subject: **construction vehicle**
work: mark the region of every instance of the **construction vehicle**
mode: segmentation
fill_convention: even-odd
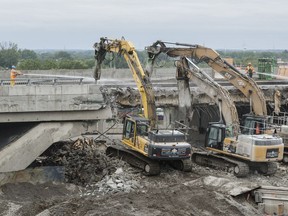
[[[190,58],[197,62],[205,61],[211,67],[222,75],[246,96],[250,99],[250,104],[254,112],[253,115],[247,116],[245,122],[246,126],[250,124],[249,130],[243,130],[244,133],[238,134],[237,129],[232,136],[227,136],[227,125],[223,123],[221,117],[219,122],[210,123],[207,129],[205,141],[205,146],[208,151],[217,154],[211,154],[207,152],[194,152],[192,156],[192,160],[197,163],[202,165],[219,167],[231,170],[232,169],[235,176],[240,177],[246,176],[252,168],[264,174],[269,175],[274,174],[277,170],[277,165],[276,161],[280,161],[283,156],[283,143],[281,138],[266,133],[266,128],[263,124],[261,129],[260,124],[267,114],[266,105],[264,95],[255,82],[255,81],[244,75],[231,65],[221,58],[217,52],[209,48],[198,45],[193,45],[158,41],[151,46],[146,47],[150,60],[149,61],[152,65],[159,53],[164,53],[171,57],[176,57],[182,59],[186,59]],[[185,70],[184,75],[189,78],[195,78],[196,71],[198,74],[200,70],[191,70],[183,60],[180,63]],[[230,115],[234,122],[237,122],[236,116],[233,112],[225,113],[222,114]],[[202,91],[211,87],[211,83],[206,82],[207,86],[202,87]],[[166,44],[173,44],[183,47],[167,47]],[[229,97],[225,97],[223,93],[219,97],[224,97],[222,101],[229,100]],[[219,106],[220,116],[222,115],[221,106]],[[229,104],[234,104],[231,100]],[[199,84],[198,79],[195,83]],[[213,84],[215,89],[217,85]]]
[[[168,56],[173,57],[185,56],[191,58],[197,63],[203,62],[207,63],[210,67],[220,74],[229,82],[236,88],[242,92],[246,97],[250,99],[251,107],[255,115],[262,116],[267,116],[266,100],[262,91],[259,87],[254,80],[243,74],[236,68],[221,58],[219,54],[215,50],[199,45],[194,45],[179,43],[172,43],[168,42],[156,41],[152,46],[146,47],[149,57],[153,59],[160,53],[166,53]],[[167,47],[166,44],[172,44],[183,47]]]
[[[114,145],[108,147],[106,153],[109,155],[119,156],[132,165],[140,168],[144,170],[147,175],[156,175],[160,173],[160,161],[167,162],[176,168],[185,171],[190,171],[192,167],[191,156],[191,145],[185,141],[185,134],[175,129],[171,130],[158,130],[156,126],[156,111],[155,98],[152,85],[149,79],[143,69],[139,60],[135,49],[132,43],[124,39],[118,40],[104,38],[100,38],[100,42],[94,44],[96,63],[94,74],[96,80],[101,78],[101,64],[105,58],[106,53],[118,54],[124,57],[129,67],[140,94],[143,108],[144,114],[140,116],[131,115],[127,115],[124,120],[122,139],[122,145]]]

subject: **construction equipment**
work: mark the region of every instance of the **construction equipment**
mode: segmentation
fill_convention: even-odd
[[[194,45],[179,43],[173,43],[160,41],[156,41],[152,46],[146,47],[148,54],[152,59],[156,57],[159,53],[166,53],[168,56],[173,57],[185,56],[193,59],[195,63],[205,62],[213,69],[220,74],[229,82],[236,88],[242,92],[246,97],[250,99],[252,110],[255,115],[263,116],[267,115],[266,101],[263,93],[259,87],[254,80],[243,74],[237,69],[231,65],[221,58],[219,54],[215,50],[199,45]],[[166,44],[173,44],[179,47],[167,47]]]
[[[220,167],[233,170],[234,174],[238,177],[243,177],[248,174],[250,168],[256,169],[262,173],[268,175],[274,174],[277,170],[277,164],[274,162],[281,160],[283,156],[283,143],[281,138],[264,133],[263,128],[259,129],[259,121],[267,115],[266,105],[264,95],[260,89],[254,81],[240,72],[221,58],[217,52],[209,48],[198,45],[193,45],[158,41],[151,46],[146,48],[151,64],[160,53],[165,53],[171,57],[177,57],[181,59],[189,57],[198,62],[204,61],[215,70],[221,74],[247,97],[250,98],[250,103],[255,115],[248,115],[246,124],[250,123],[253,127],[249,127],[249,133],[239,134],[236,129],[232,137],[227,137],[227,126],[221,121],[212,123],[208,126],[205,141],[205,145],[206,149],[216,154],[210,154],[206,152],[195,152],[192,156],[192,160],[197,163],[203,165]],[[181,64],[184,68],[186,77],[191,78],[195,78],[199,70],[191,70],[183,60]],[[206,87],[202,86],[203,90],[213,87],[219,88],[218,92],[224,92],[221,87],[212,82],[206,82]],[[237,122],[236,116],[233,112],[225,113],[233,117],[229,118],[234,120],[234,122]],[[220,101],[231,100],[223,94],[217,95],[223,98]],[[166,44],[181,45],[185,47],[167,47]],[[219,104],[220,115],[221,117],[221,104]],[[232,100],[229,104],[233,104]],[[197,78],[197,85],[199,83]],[[227,116],[225,119],[229,119]],[[258,122],[258,127],[256,126]]]
[[[96,80],[100,78],[101,72],[101,64],[105,58],[106,53],[115,53],[124,57],[132,73],[135,82],[140,93],[144,114],[143,116],[126,116],[124,122],[121,146],[112,146],[108,147],[106,153],[109,155],[118,155],[129,163],[144,170],[149,175],[155,175],[159,174],[160,170],[159,162],[162,161],[168,162],[178,169],[185,171],[190,171],[192,166],[191,157],[191,145],[185,141],[185,134],[175,129],[171,130],[161,130],[155,129],[156,121],[156,113],[155,98],[152,85],[141,65],[134,47],[132,43],[124,39],[118,40],[114,40],[101,37],[100,42],[94,44],[95,51],[96,65],[94,74]]]

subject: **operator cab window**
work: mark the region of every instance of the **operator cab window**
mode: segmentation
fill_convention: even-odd
[[[242,134],[250,135],[257,134],[263,134],[264,130],[265,130],[265,126],[263,122],[259,121],[251,120],[246,120],[245,123],[243,130],[242,129]]]
[[[222,140],[222,133],[221,129],[215,127],[211,127],[209,132],[208,141],[208,147],[219,148],[221,144]]]
[[[244,126],[242,130],[242,134],[251,135],[255,132],[254,131],[255,126],[254,128],[255,121],[250,120],[246,120]]]
[[[125,138],[129,138],[128,139],[134,136],[134,129],[135,123],[131,121],[128,120],[126,123],[125,132]]]
[[[148,136],[148,126],[147,125],[139,124],[137,126],[137,135],[146,136]]]

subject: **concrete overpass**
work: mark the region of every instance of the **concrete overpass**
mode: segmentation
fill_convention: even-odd
[[[107,105],[98,85],[92,84],[62,84],[58,85],[16,85],[12,87],[8,85],[4,85],[0,86],[0,123],[11,122],[34,122],[61,121],[94,120],[108,118],[110,114],[107,108]]]
[[[78,136],[84,133],[89,132],[102,131],[106,119],[112,118],[112,113],[110,107],[105,100],[98,85],[92,84],[60,84],[56,85],[16,85],[12,87],[8,85],[4,85],[0,86],[0,125],[1,133],[0,144],[1,148],[0,155],[0,172],[16,171],[24,169],[28,166],[52,144],[59,141]]]
[[[60,79],[55,76],[55,79],[31,78],[24,78],[16,80],[16,86],[10,87],[8,79],[2,79],[0,87],[0,130],[2,131],[0,139],[0,172],[16,171],[24,169],[28,166],[52,144],[59,141],[78,136],[87,132],[102,132],[109,127],[109,119],[113,119],[113,103],[121,104],[124,106],[137,106],[141,101],[137,90],[133,81],[129,70],[120,70],[120,72],[110,71],[108,74],[104,72],[102,82],[95,83],[90,80],[86,81],[81,78],[67,79]],[[167,77],[167,71],[156,71],[155,76],[152,81],[155,85],[156,101],[156,106],[166,108],[164,111],[165,118],[168,123],[174,120],[175,112],[175,108],[178,104],[178,99],[177,88],[172,85],[175,82],[174,69],[169,71]],[[214,103],[201,90],[194,86],[191,89],[194,104],[209,104]],[[235,102],[249,104],[248,98],[243,97],[241,92],[230,86],[226,86]],[[266,84],[261,86],[269,103],[273,103],[273,94],[275,89],[275,85]],[[283,92],[283,96],[287,99],[287,85],[280,84],[276,87]],[[209,120],[197,118],[198,124]],[[215,111],[213,115],[218,115]],[[203,115],[204,119],[208,115]]]

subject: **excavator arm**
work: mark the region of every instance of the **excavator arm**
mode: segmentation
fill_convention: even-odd
[[[262,91],[259,87],[254,80],[243,74],[238,70],[234,67],[221,58],[219,54],[213,49],[198,45],[194,45],[178,43],[172,43],[157,41],[151,46],[145,48],[148,52],[152,63],[154,58],[161,53],[166,53],[168,56],[173,57],[185,56],[193,59],[197,62],[205,62],[213,69],[220,74],[236,88],[240,90],[250,101],[251,106],[253,111],[255,115],[263,116],[267,115],[266,101],[264,95]],[[167,47],[166,44],[172,44],[183,47]],[[149,73],[153,73],[150,70]]]
[[[94,75],[95,80],[100,79],[101,71],[101,65],[105,58],[106,52],[116,53],[123,56],[127,63],[132,73],[133,77],[141,96],[142,105],[144,110],[144,117],[150,120],[151,128],[155,127],[156,121],[156,113],[155,98],[151,82],[147,77],[142,67],[135,49],[134,45],[130,42],[123,39],[119,40],[108,39],[106,38],[101,38],[99,42],[94,44],[96,64]]]
[[[191,60],[186,57],[181,57],[179,61],[177,61],[177,67],[181,67],[186,72],[186,76],[191,80],[204,92],[211,98],[216,102],[221,109],[227,128],[232,133],[229,135],[234,135],[234,136],[238,135],[239,129],[240,131],[239,124],[240,126],[237,110],[233,100],[232,100],[228,91],[216,82],[207,74],[194,64]]]
[[[237,135],[239,130],[239,119],[237,111],[234,102],[230,97],[230,93],[216,82],[207,74],[198,67],[188,58],[184,56],[179,52],[170,57],[179,57],[179,60],[176,61],[177,73],[177,80],[186,79],[190,79],[218,105],[222,112],[227,128],[232,133],[229,135]],[[155,44],[150,47],[146,48],[148,50],[152,50],[152,52],[148,51],[149,59],[149,67],[147,67],[148,73],[151,74],[153,73],[154,64],[155,60],[159,54],[159,49],[155,48]],[[161,42],[160,42],[162,47],[167,47]],[[181,89],[179,89],[179,94],[181,93]]]

